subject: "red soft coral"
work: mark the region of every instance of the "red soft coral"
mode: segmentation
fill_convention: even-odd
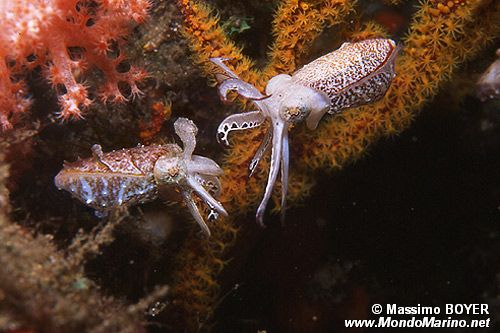
[[[60,119],[82,118],[82,110],[91,103],[86,85],[81,82],[83,73],[94,65],[105,74],[106,82],[100,90],[100,95],[103,101],[111,99],[114,103],[127,100],[118,87],[119,82],[124,82],[130,86],[132,97],[142,94],[136,84],[145,78],[146,72],[133,66],[128,70],[116,70],[124,60],[123,45],[125,36],[129,34],[134,24],[140,24],[146,19],[150,4],[149,0],[16,0],[12,1],[0,1],[0,23],[2,30],[0,37],[0,127],[9,129],[22,113],[26,112],[30,104],[23,82],[19,78],[28,71],[39,65],[43,66],[45,75],[59,94]]]

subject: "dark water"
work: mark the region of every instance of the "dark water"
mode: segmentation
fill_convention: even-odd
[[[317,185],[305,202],[288,210],[286,225],[280,226],[278,215],[266,215],[267,229],[259,229],[252,215],[241,219],[241,234],[230,254],[232,260],[220,278],[221,298],[215,314],[213,332],[365,332],[373,330],[346,330],[343,319],[378,319],[369,312],[372,304],[397,304],[403,306],[437,306],[443,310],[446,303],[484,303],[489,305],[489,316],[451,316],[455,319],[491,319],[491,329],[448,329],[435,331],[458,332],[498,332],[500,328],[500,250],[499,233],[500,211],[500,111],[497,102],[481,103],[470,95],[463,100],[452,93],[441,95],[424,110],[410,128],[399,136],[379,141],[360,161],[331,174],[316,175]],[[105,117],[88,117],[85,122],[49,126],[39,134],[32,165],[26,168],[12,197],[17,209],[13,214],[15,220],[38,232],[52,234],[63,249],[81,227],[88,232],[99,223],[90,210],[53,187],[53,177],[61,167],[62,161],[90,155],[89,147],[98,141],[106,150],[135,146],[138,137],[122,134],[135,133],[136,118],[141,119],[140,111],[131,112],[131,106],[123,106],[122,113],[115,112]],[[182,245],[170,239],[184,239],[186,232],[185,225],[175,226],[177,233],[160,246],[154,240],[141,238],[144,233],[139,224],[124,223],[116,233],[116,240],[86,266],[86,274],[101,287],[104,292],[133,302],[145,295],[156,285],[169,284],[175,265],[171,262]],[[205,79],[193,78],[189,82],[190,109],[175,108],[175,116],[186,115],[203,124],[199,136],[199,150],[208,156],[216,155],[204,147],[215,146],[213,136],[217,123],[211,118],[214,110],[221,107],[214,88],[207,87]],[[271,11],[252,8],[255,29],[233,37],[260,66],[270,43]],[[35,98],[33,114],[45,120],[48,110],[57,110],[55,96],[41,96],[49,88],[34,86],[32,90]],[[166,207],[165,216],[172,214],[183,222],[191,218],[180,207]],[[147,318],[161,323],[147,327],[152,332],[168,331],[158,318]],[[165,209],[160,201],[149,205],[150,211]],[[406,23],[400,25],[394,36],[406,31]],[[377,331],[398,332],[408,330],[392,328]],[[316,45],[309,56],[313,58],[321,47]],[[175,138],[171,130],[164,137],[168,140]],[[484,57],[482,69],[493,59]],[[405,10],[407,15],[416,8],[408,5]],[[223,147],[209,147],[221,154]],[[252,6],[251,2],[239,3],[241,7]],[[428,332],[427,328],[413,331]],[[110,124],[127,124],[122,127]]]
[[[369,314],[372,303],[395,303],[402,306],[439,306],[443,313],[446,303],[488,303],[490,316],[454,316],[453,319],[499,319],[499,300],[494,298],[498,295],[500,256],[499,230],[500,200],[500,115],[494,107],[481,106],[475,98],[469,98],[458,110],[449,111],[443,98],[423,112],[411,128],[399,137],[380,141],[367,157],[335,174],[318,177],[318,185],[302,207],[288,210],[286,226],[280,227],[277,217],[266,219],[272,225],[264,231],[258,229],[250,217],[244,228],[249,228],[246,248],[226,275],[226,290],[230,290],[220,305],[216,316],[218,332],[255,332],[260,329],[269,332],[345,332],[344,319],[379,318]],[[499,328],[497,323],[495,328],[471,330],[496,332]],[[469,332],[465,329],[445,329],[451,332]],[[391,328],[390,332],[405,331]]]

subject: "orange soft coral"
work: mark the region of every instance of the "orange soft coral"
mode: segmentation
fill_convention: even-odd
[[[463,63],[470,60],[498,34],[499,3],[488,0],[454,0],[452,4],[443,0],[422,0],[413,17],[409,32],[402,41],[402,53],[396,64],[398,74],[385,98],[372,106],[348,110],[337,116],[324,119],[317,130],[306,132],[302,126],[295,129],[292,152],[296,162],[292,169],[289,191],[290,202],[295,202],[308,194],[314,180],[315,171],[338,169],[361,157],[372,144],[381,137],[393,135],[407,128],[426,101],[430,100]],[[218,18],[210,14],[210,8],[202,2],[191,0],[178,0],[178,4],[185,17],[185,35],[195,55],[196,61],[204,65],[203,69],[208,77],[213,75],[213,68],[206,66],[208,58],[226,56],[232,59],[227,65],[246,81],[260,87],[272,76],[278,73],[293,73],[312,41],[322,30],[324,26],[338,23],[341,30],[346,24],[356,2],[339,0],[319,1],[284,0],[277,11],[272,30],[275,38],[269,56],[269,63],[261,70],[252,67],[253,61],[244,55],[239,47],[233,43],[218,25]],[[199,242],[192,233],[179,255],[181,269],[175,272],[174,283],[170,293],[174,295],[176,311],[182,313],[184,327],[208,316],[213,310],[217,288],[191,273],[196,270],[204,269],[215,279],[221,266],[215,263],[215,258],[222,258],[222,251],[213,251],[210,244]],[[222,178],[223,190],[221,200],[233,216],[244,213],[259,200],[266,174],[257,172],[248,180],[248,165],[260,143],[265,129],[237,133],[233,138],[231,150],[226,151],[222,167],[226,173]],[[348,39],[355,40],[383,36],[384,30],[372,23],[365,23],[359,17],[354,19],[365,25],[347,34]],[[232,235],[227,238],[234,242],[236,231],[230,218],[215,223],[210,243],[226,241],[220,236]],[[268,168],[268,161],[262,160],[260,166],[262,171]],[[309,23],[306,30],[303,26],[304,22]]]
[[[26,112],[30,104],[21,77],[29,70],[39,65],[43,66],[45,75],[58,92],[58,97],[61,108],[60,119],[82,118],[82,110],[91,103],[87,87],[82,81],[81,74],[94,65],[104,73],[107,80],[101,89],[100,96],[103,101],[111,99],[117,103],[127,99],[120,91],[117,85],[121,82],[128,84],[131,90],[131,97],[141,94],[136,84],[145,78],[146,74],[143,70],[132,66],[129,70],[117,70],[118,66],[125,60],[122,47],[124,39],[134,25],[141,23],[146,19],[150,4],[149,0],[133,0],[129,1],[113,0],[16,0],[0,2],[0,20],[2,27],[2,34],[0,38],[0,101],[0,126],[4,129],[12,127],[22,113]]]

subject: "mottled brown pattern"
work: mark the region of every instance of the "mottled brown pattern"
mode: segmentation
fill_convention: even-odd
[[[124,149],[108,152],[99,157],[93,156],[92,158],[82,159],[75,162],[64,162],[64,170],[71,172],[110,173],[131,174],[144,174],[151,173],[157,159],[161,156],[174,156],[182,152],[179,146],[171,143],[166,145],[140,146],[132,148]]]
[[[384,72],[370,77],[363,81],[349,87],[342,92],[335,95],[331,96],[330,112],[338,112],[345,108],[362,106],[368,103],[373,102],[383,97],[387,91],[390,85],[394,74],[390,72]]]
[[[355,43],[344,43],[339,49],[321,57],[304,66],[292,76],[292,81],[307,86],[324,93],[329,97],[331,102],[330,109],[331,114],[345,108],[357,106],[372,102],[384,95],[394,75],[393,61],[395,57],[396,46],[391,39],[371,39]]]
[[[130,206],[156,199],[158,195],[157,185],[153,175],[154,165],[160,156],[179,156],[182,152],[181,148],[174,144],[158,146],[142,146],[114,151],[69,163],[65,163],[63,170],[56,176],[55,181],[57,187],[68,191],[76,198],[92,208],[102,212],[121,205]]]

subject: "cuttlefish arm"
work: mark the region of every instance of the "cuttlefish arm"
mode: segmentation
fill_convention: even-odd
[[[227,145],[229,145],[228,136],[231,131],[248,129],[258,127],[264,122],[265,118],[260,111],[251,111],[243,113],[234,114],[227,117],[221,122],[217,130],[217,138],[218,142],[222,142]]]
[[[251,177],[256,169],[257,166],[264,155],[268,149],[271,142],[272,134],[271,128],[270,130],[269,128],[266,132],[264,137],[257,151],[251,161],[249,167],[249,177]]]
[[[288,134],[287,130],[284,130],[282,142],[281,166],[281,214],[280,218],[282,224],[284,224],[286,212],[286,200],[288,189],[289,165],[289,143]]]
[[[187,167],[188,173],[192,174],[196,174],[218,176],[222,175],[223,171],[217,163],[211,159],[203,156],[196,155],[192,155],[191,160],[187,163]]]
[[[198,208],[195,203],[189,191],[181,191],[182,196],[187,207],[191,214],[195,220],[199,225],[201,228],[203,232],[207,237],[211,235],[210,230],[204,220],[200,213]]]
[[[272,145],[270,167],[270,171],[268,176],[268,180],[266,186],[264,196],[257,210],[256,215],[256,219],[259,224],[264,227],[263,219],[266,207],[271,196],[274,185],[277,179],[278,173],[280,169],[280,164],[282,157],[283,140],[284,140],[285,131],[287,131],[286,124],[282,121],[277,120],[273,119],[272,129],[273,129]]]
[[[196,135],[198,130],[195,124],[190,120],[186,118],[179,118],[174,124],[175,133],[179,136],[183,144],[183,157],[185,162],[191,160],[192,155],[196,146]]]
[[[245,98],[251,100],[264,112],[265,107],[261,101],[269,97],[268,95],[263,95],[257,88],[243,80],[227,66],[224,62],[231,59],[227,58],[211,58],[210,61],[222,69],[224,73],[216,73],[215,76],[217,80],[220,84],[218,88],[218,92],[221,99],[224,103],[228,101],[227,96],[229,92],[233,91]]]
[[[247,99],[254,101],[260,101],[270,96],[263,95],[252,85],[240,79],[234,78],[228,78],[221,83],[218,88],[219,96],[223,102],[228,102],[227,96],[229,92],[235,92],[239,95]]]
[[[196,174],[195,177],[196,181],[200,183],[211,195],[215,199],[219,198],[221,193],[222,189],[221,183],[218,177],[210,175]]]
[[[228,216],[227,212],[221,204],[221,203],[214,199],[211,195],[193,176],[189,175],[186,178],[188,184],[191,190],[193,190],[201,199],[212,207],[218,212],[224,216]]]

